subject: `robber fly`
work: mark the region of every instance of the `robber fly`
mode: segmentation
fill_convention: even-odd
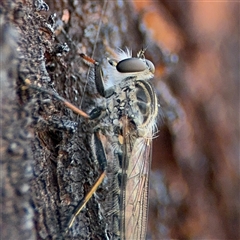
[[[156,120],[158,112],[157,98],[152,86],[148,81],[152,78],[155,70],[153,63],[144,58],[144,50],[138,53],[136,58],[132,57],[131,53],[128,49],[125,51],[119,50],[116,55],[116,59],[108,59],[108,64],[104,75],[99,63],[83,54],[80,56],[89,64],[93,64],[95,69],[95,81],[98,92],[105,100],[90,113],[90,119],[95,123],[93,138],[93,151],[95,156],[103,167],[103,172],[92,188],[70,220],[68,228],[72,226],[74,220],[93,193],[102,181],[105,175],[111,174],[109,181],[110,188],[109,197],[112,207],[109,211],[109,220],[112,224],[107,227],[112,239],[145,239],[146,235],[147,208],[148,206],[148,183],[151,155],[151,143],[156,127]],[[113,146],[111,150],[112,156],[108,160],[105,150],[106,141]],[[114,82],[113,86],[105,88],[104,81],[112,79]]]
[[[102,182],[106,177],[109,191],[106,197],[107,203],[104,209],[108,224],[106,230],[109,239],[146,239],[148,200],[148,194],[149,176],[151,157],[151,145],[152,139],[156,130],[156,120],[158,113],[157,97],[149,80],[153,78],[155,69],[153,63],[145,58],[143,50],[138,53],[136,57],[132,57],[131,53],[128,49],[125,51],[119,50],[114,59],[107,59],[107,65],[104,71],[98,62],[82,53],[81,58],[88,64],[94,66],[96,88],[102,99],[101,104],[99,103],[97,107],[87,114],[63,98],[54,93],[41,89],[26,82],[29,86],[52,95],[61,101],[76,113],[88,119],[93,128],[92,137],[92,151],[94,158],[98,161],[101,168],[101,173],[89,192],[81,202],[72,216],[68,224],[66,232],[70,230],[73,225],[76,218]],[[112,85],[105,86],[105,81],[113,81]]]

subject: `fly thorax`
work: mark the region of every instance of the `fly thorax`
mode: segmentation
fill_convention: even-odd
[[[143,84],[138,83],[138,81],[137,80],[134,90],[129,93],[129,104],[131,107],[131,115],[132,113],[133,117],[130,116],[133,120],[137,128],[140,127],[148,122],[149,118],[151,115],[152,108],[151,107],[151,100],[150,95],[148,91]]]

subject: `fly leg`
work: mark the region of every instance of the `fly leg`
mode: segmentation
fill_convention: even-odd
[[[101,135],[100,131],[93,132],[92,141],[93,151],[94,157],[98,162],[100,167],[101,173],[100,175],[93,185],[88,193],[78,205],[74,213],[70,219],[66,228],[65,233],[68,233],[74,222],[76,218],[80,213],[92,196],[94,194],[105,177],[106,176],[107,162],[105,151],[101,139]],[[96,107],[89,115],[84,112],[80,109],[68,101],[57,94],[53,92],[35,85],[32,85],[30,80],[26,79],[24,83],[28,87],[34,90],[45,93],[55,98],[63,103],[67,107],[77,114],[82,116],[87,119],[93,120],[99,118],[104,111],[104,109],[100,107]],[[102,97],[107,98],[111,96],[114,92],[114,89],[110,88],[105,91],[104,84],[102,70],[98,62],[91,58],[81,53],[81,56],[85,62],[89,65],[93,65],[95,72],[95,80],[96,88],[98,92]]]
[[[103,180],[106,175],[106,171],[107,163],[105,151],[103,147],[103,145],[100,138],[100,131],[96,132],[94,132],[92,138],[92,142],[94,158],[99,162],[101,173],[99,177],[93,185],[90,190],[84,198],[79,204],[76,209],[76,210],[69,221],[67,226],[66,233],[69,231],[73,224],[76,218],[85,206],[86,204],[95,192]],[[49,94],[49,95],[54,97],[60,101],[74,112],[88,119],[93,119],[97,117],[101,114],[102,109],[101,108],[97,108],[90,113],[90,115],[87,114],[57,94],[35,85],[32,85],[29,79],[25,79],[25,84],[29,87],[35,90]]]
[[[49,95],[54,97],[58,100],[62,102],[65,106],[69,108],[74,112],[84,117],[85,118],[89,119],[90,117],[90,116],[80,109],[62,97],[58,95],[58,94],[43,88],[39,87],[35,85],[32,85],[30,80],[29,79],[25,79],[24,84],[25,82],[26,86],[30,88],[38,91],[41,92],[49,94]]]
[[[79,204],[76,209],[74,213],[69,221],[66,231],[66,233],[69,231],[73,224],[76,218],[85,206],[86,204],[92,196],[96,191],[99,186],[103,181],[106,175],[107,163],[106,155],[103,146],[102,142],[100,138],[100,132],[94,132],[93,135],[92,143],[93,145],[93,152],[94,156],[97,160],[99,163],[99,165],[101,170],[101,174],[100,175],[87,194]]]

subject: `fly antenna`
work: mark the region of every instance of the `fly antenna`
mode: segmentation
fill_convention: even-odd
[[[140,58],[145,59],[145,55],[144,54],[147,49],[147,47],[144,48],[143,46],[142,49],[137,53],[137,57]]]

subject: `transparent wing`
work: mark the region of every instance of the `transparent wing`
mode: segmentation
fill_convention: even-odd
[[[138,138],[131,134],[133,131],[126,131],[125,135],[124,160],[126,178],[125,189],[123,192],[124,205],[123,214],[124,219],[123,224],[124,227],[122,236],[124,236],[123,239],[135,239],[139,240],[142,239],[146,239],[147,223],[148,198],[149,175],[151,160],[151,144],[152,140],[141,137]],[[125,126],[125,130],[129,128],[129,126]]]

